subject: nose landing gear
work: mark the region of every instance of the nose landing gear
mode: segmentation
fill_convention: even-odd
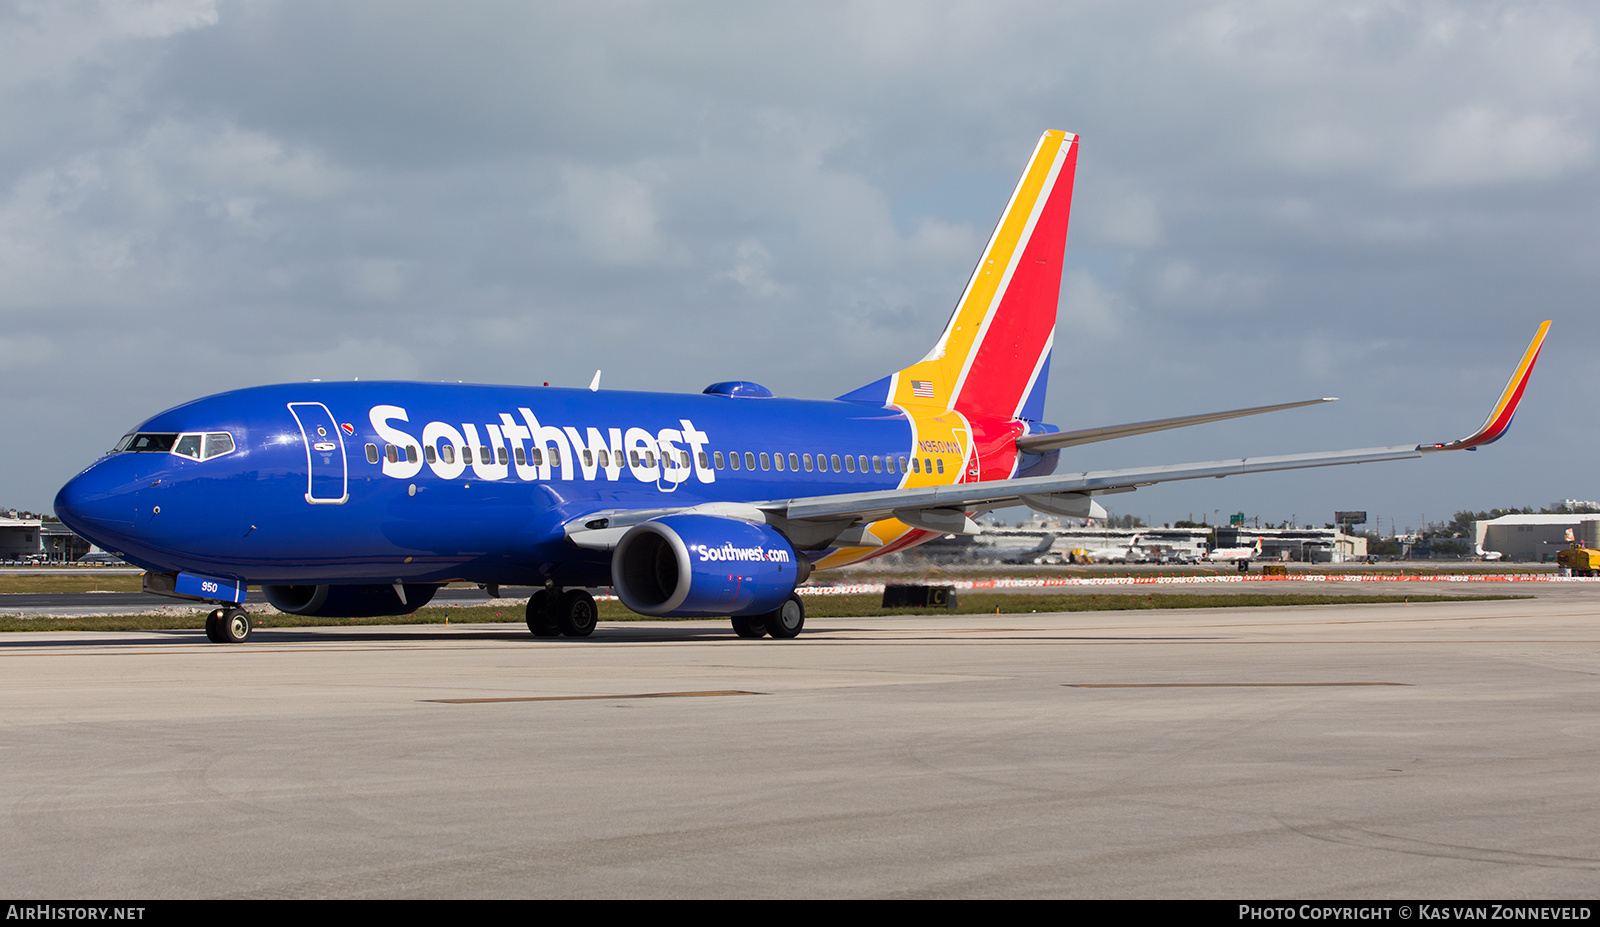
[[[230,643],[237,644],[246,642],[251,635],[252,625],[248,613],[243,608],[235,607],[216,608],[206,618],[206,636],[212,643]]]

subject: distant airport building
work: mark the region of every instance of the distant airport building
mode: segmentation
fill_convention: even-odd
[[[1347,534],[1336,528],[1317,528],[1309,527],[1274,529],[1255,529],[1236,526],[1225,526],[1217,528],[1217,547],[1222,548],[1251,547],[1260,539],[1262,546],[1262,559],[1271,560],[1322,563],[1338,563],[1362,559],[1367,556],[1367,537]]]
[[[981,534],[974,536],[946,536],[915,548],[904,555],[912,560],[925,559],[978,563],[1059,564],[1068,562],[1074,551],[1125,549],[1135,546],[1150,559],[1192,560],[1200,557],[1206,549],[1209,529],[1062,527],[1052,519],[1030,519],[1030,523],[1017,527],[985,523]]]
[[[46,561],[66,563],[76,562],[90,552],[92,545],[59,522],[42,522],[40,529],[40,554]]]
[[[72,562],[88,552],[91,545],[58,522],[48,522],[36,517],[19,517],[14,514],[0,516],[0,561],[40,560],[54,562]]]
[[[1568,534],[1574,539],[1600,547],[1600,514],[1564,514],[1515,514],[1474,522],[1474,537],[1476,545],[1485,551],[1501,553],[1505,560],[1542,562],[1553,561],[1558,550],[1572,546]]]
[[[1062,527],[1045,524],[1031,524],[1021,527],[986,525],[982,534],[972,537],[950,536],[928,543],[912,554],[937,559],[978,562],[1059,563],[1067,561],[1074,551],[1118,551],[1136,547],[1148,561],[1192,561],[1204,558],[1212,529],[1148,527],[1120,529],[1101,527]],[[1261,538],[1263,559],[1326,563],[1359,560],[1367,555],[1366,538],[1326,528],[1259,529],[1225,527],[1218,530],[1218,547],[1250,547]],[[1050,546],[1040,548],[1047,537]]]
[[[0,516],[0,560],[21,560],[40,556],[41,551],[41,520],[36,518],[21,518],[13,516]]]

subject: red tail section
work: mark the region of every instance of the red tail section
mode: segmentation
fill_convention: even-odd
[[[952,410],[970,417],[1008,420],[1024,415],[1035,418],[1042,414],[1044,388],[1054,333],[1077,152],[1077,136],[1050,130],[1041,139],[946,328],[931,352],[920,362],[893,375],[888,385],[886,400],[900,406]]]

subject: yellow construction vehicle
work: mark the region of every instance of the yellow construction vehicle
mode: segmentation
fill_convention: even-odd
[[[1600,575],[1600,550],[1588,548],[1575,543],[1573,547],[1559,551],[1557,555],[1557,563],[1575,576],[1593,576]]]

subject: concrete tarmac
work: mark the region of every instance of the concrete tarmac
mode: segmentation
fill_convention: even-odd
[[[37,633],[0,636],[0,767],[6,770],[0,886],[24,898],[893,897],[1592,898],[1600,878],[1600,588],[1568,585],[1517,601],[1092,613],[811,620],[797,641],[739,641],[723,621],[604,624],[590,640],[536,640],[515,625],[265,629],[244,646],[208,645],[201,632]]]

